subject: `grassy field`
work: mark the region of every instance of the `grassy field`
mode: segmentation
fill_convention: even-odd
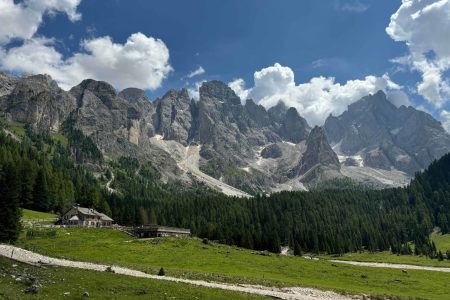
[[[22,220],[26,220],[47,219],[56,219],[58,216],[55,214],[40,212],[27,209],[23,209],[22,212]]]
[[[437,248],[445,254],[447,250],[450,250],[450,234],[440,235],[436,234],[432,234],[432,238],[435,243]]]
[[[31,239],[21,236],[18,245],[50,256],[124,266],[155,274],[163,266],[167,275],[195,279],[204,279],[214,281],[259,284],[271,286],[307,286],[347,293],[396,296],[405,298],[412,297],[427,299],[447,299],[450,292],[450,273],[409,270],[405,273],[400,270],[362,267],[334,264],[324,261],[315,261],[297,257],[280,256],[272,254],[270,256],[262,255],[258,252],[217,244],[203,244],[200,239],[188,238],[162,238],[145,241],[138,241],[124,233],[110,229],[57,229],[56,237],[38,237]]]
[[[329,255],[323,255],[319,257],[329,259],[350,260],[364,262],[383,262],[387,263],[408,264],[424,266],[446,267],[450,267],[450,260],[446,259],[442,261],[435,259],[431,259],[426,256],[400,255],[393,254],[389,252],[378,252],[374,253],[364,252],[359,253],[348,253],[338,257],[333,256]],[[450,235],[432,234],[431,238],[435,243],[438,250],[445,254],[447,250],[450,250]]]
[[[105,272],[99,272],[57,267],[36,267],[22,264],[0,257],[0,299],[83,299],[82,294],[88,291],[90,299],[215,299],[264,299],[264,298],[247,294],[182,284],[131,277]],[[37,294],[33,295],[24,291],[31,285],[39,285]],[[21,277],[20,281],[15,279]],[[68,291],[70,295],[65,296]]]
[[[438,261],[437,259],[431,259],[426,256],[400,255],[393,254],[389,252],[377,252],[375,253],[364,252],[360,253],[348,253],[341,256],[321,255],[320,258],[329,259],[347,260],[363,262],[379,262],[401,264],[406,264],[423,266],[446,267],[450,267],[450,261],[446,260],[442,261]]]

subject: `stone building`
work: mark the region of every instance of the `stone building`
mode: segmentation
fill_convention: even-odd
[[[91,208],[86,208],[78,206],[73,206],[70,210],[65,213],[61,218],[61,224],[64,225],[76,227],[109,227],[113,224],[113,219],[106,215],[95,210]]]

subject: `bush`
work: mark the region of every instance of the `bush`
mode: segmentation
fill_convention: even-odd
[[[165,276],[165,272],[163,268],[161,267],[158,273],[158,276]]]

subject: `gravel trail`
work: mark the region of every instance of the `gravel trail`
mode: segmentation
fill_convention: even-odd
[[[407,270],[405,269],[418,270],[433,271],[450,273],[450,267],[440,267],[424,266],[404,264],[386,263],[364,262],[353,261],[339,260],[326,260],[328,261],[336,263],[348,264],[350,265],[368,267],[386,268],[397,269],[402,269]]]
[[[253,285],[235,284],[228,284],[216,282],[210,282],[199,280],[193,280],[164,276],[151,275],[140,271],[121,267],[107,265],[53,258],[16,247],[8,245],[0,245],[0,255],[25,263],[35,265],[52,265],[98,271],[105,271],[109,266],[117,274],[145,278],[156,280],[161,280],[187,284],[198,286],[221,289],[277,298],[279,299],[300,300],[338,300],[361,299],[359,296],[351,297],[342,295],[329,291],[322,291],[317,289],[297,287],[287,288],[279,288]]]

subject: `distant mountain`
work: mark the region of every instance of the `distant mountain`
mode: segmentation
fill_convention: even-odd
[[[409,107],[402,106],[398,108],[388,101],[384,93],[380,91],[375,94],[367,96],[349,106],[347,111],[337,117],[329,116],[324,125],[328,139],[334,150],[338,155],[343,166],[343,173],[352,172],[359,168],[382,170],[380,172],[391,171],[398,175],[398,171],[402,172],[407,176],[413,176],[415,172],[425,168],[434,160],[450,151],[450,137],[441,124],[430,115],[422,111]]]
[[[295,108],[288,108],[282,101],[268,110],[251,100],[241,103],[241,99],[224,83],[217,81],[205,82],[200,88],[198,101],[191,99],[186,89],[169,91],[162,97],[150,102],[142,89],[128,88],[118,93],[109,83],[87,79],[67,92],[61,89],[48,75],[38,75],[16,78],[0,73],[0,109],[7,119],[32,125],[36,129],[55,132],[66,130],[68,126],[83,133],[98,149],[108,161],[123,157],[131,157],[150,162],[160,174],[161,181],[178,181],[188,185],[200,180],[212,188],[232,195],[247,196],[246,192],[268,192],[282,190],[300,190],[319,185],[323,182],[347,176],[377,186],[401,185],[409,180],[410,176],[450,150],[450,137],[443,129],[440,123],[427,114],[410,107],[397,108],[390,103],[382,92],[364,98],[348,107],[348,111],[338,117],[329,116],[324,127],[311,128]],[[89,161],[89,156],[77,155],[79,163],[89,164],[95,168],[96,161]]]

